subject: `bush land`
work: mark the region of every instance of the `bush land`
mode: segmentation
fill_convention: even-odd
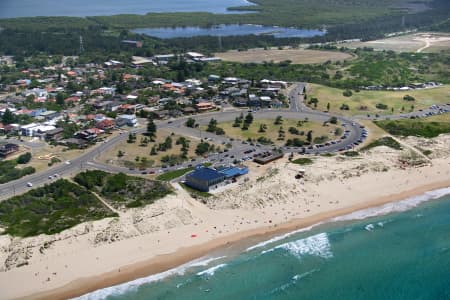
[[[111,210],[103,205],[95,195],[78,185],[63,179],[61,179],[43,187],[31,190],[22,195],[13,197],[0,203],[0,225],[6,229],[4,233],[22,237],[33,236],[40,234],[55,234],[81,223],[116,216]]]
[[[86,188],[99,194],[115,208],[120,208],[124,206],[129,208],[134,207],[138,207],[153,203],[157,200],[173,192],[168,183],[143,178],[139,177],[129,176],[123,173],[112,174],[97,170],[93,171],[87,171],[77,174],[74,179],[77,183]]]

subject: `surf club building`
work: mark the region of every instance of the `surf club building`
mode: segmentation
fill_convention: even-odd
[[[236,178],[243,175],[248,174],[248,167],[224,167],[216,169],[200,166],[198,166],[195,170],[185,176],[185,184],[191,187],[200,191],[207,192],[212,188],[214,188],[226,181],[235,181]]]

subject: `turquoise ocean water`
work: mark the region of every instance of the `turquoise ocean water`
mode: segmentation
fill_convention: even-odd
[[[399,202],[361,211],[337,218],[325,224],[275,237],[240,249],[239,253],[229,253],[225,251],[210,257],[205,257],[169,271],[84,295],[79,299],[106,299],[110,300],[135,299],[338,299],[450,299],[450,195],[450,189],[441,189]]]

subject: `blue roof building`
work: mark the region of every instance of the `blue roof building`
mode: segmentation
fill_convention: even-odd
[[[226,179],[233,178],[247,174],[248,174],[248,168],[246,167],[238,168],[240,167],[225,167],[223,168],[219,168],[218,171],[223,174],[225,175]]]
[[[208,192],[210,187],[219,184],[225,180],[225,175],[222,173],[210,168],[198,168],[186,176],[186,185],[187,185],[193,188],[201,191]]]
[[[227,179],[231,179],[243,175],[248,174],[248,168],[246,167],[238,168],[240,167],[225,167],[217,169],[208,168],[201,166],[197,166],[195,170],[190,173],[186,175],[186,185],[201,191],[208,192],[211,186],[217,185]]]

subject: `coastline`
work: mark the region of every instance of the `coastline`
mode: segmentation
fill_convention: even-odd
[[[184,271],[193,264],[202,263],[211,257],[237,254],[260,243],[281,235],[327,222],[344,221],[408,209],[427,199],[433,199],[450,190],[450,135],[435,138],[430,145],[428,140],[409,139],[407,143],[433,150],[433,156],[418,166],[408,166],[403,163],[409,150],[399,151],[384,147],[378,147],[353,158],[341,156],[325,157],[320,156],[312,157],[313,163],[309,165],[294,165],[285,158],[264,166],[249,163],[250,173],[236,182],[212,192],[215,196],[203,201],[194,199],[181,187],[175,183],[176,193],[145,207],[120,211],[120,217],[84,223],[54,235],[42,235],[26,238],[19,238],[6,235],[0,236],[0,299],[65,299],[82,295],[99,290],[93,297],[125,290],[129,287]],[[303,179],[295,178],[300,169],[306,173]]]
[[[262,240],[266,240],[273,236],[290,232],[321,223],[337,222],[332,219],[366,209],[379,207],[389,203],[398,202],[412,197],[419,196],[431,191],[450,187],[450,179],[422,185],[410,190],[399,193],[381,197],[367,202],[314,215],[306,218],[296,219],[281,224],[262,227],[241,232],[222,237],[194,246],[178,248],[175,252],[156,256],[146,260],[121,267],[120,272],[114,271],[107,272],[94,277],[83,278],[77,279],[70,283],[59,288],[24,297],[22,299],[66,299],[80,296],[101,289],[163,272],[187,263],[228,246],[239,243],[252,238],[256,238]]]

